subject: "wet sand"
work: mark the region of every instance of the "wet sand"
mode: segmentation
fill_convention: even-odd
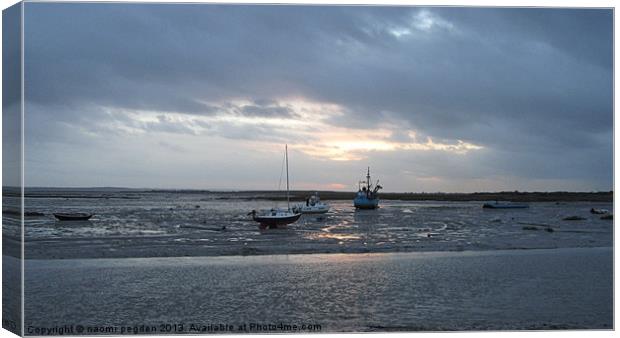
[[[532,203],[530,209],[500,210],[483,209],[478,202],[435,202],[383,201],[379,210],[355,210],[349,201],[329,201],[332,210],[322,218],[306,215],[286,229],[261,231],[247,215],[247,210],[272,206],[270,201],[219,200],[217,196],[162,196],[138,199],[131,202],[89,199],[65,201],[64,208],[86,209],[96,213],[92,220],[64,222],[55,220],[49,213],[58,207],[57,202],[49,199],[37,199],[28,203],[47,215],[42,217],[25,217],[25,242],[26,258],[45,259],[213,256],[330,253],[366,253],[444,251],[468,251],[612,246],[613,242],[613,221],[600,219],[600,215],[590,214],[591,207],[611,209],[612,204],[582,202],[557,205],[553,203]],[[4,254],[15,255],[19,252],[19,222],[10,222],[4,217]],[[564,221],[565,216],[576,215],[583,219],[576,221]]]
[[[137,257],[184,257],[329,253],[365,253],[498,250],[613,246],[613,221],[601,219],[600,215],[590,213],[591,208],[613,210],[613,203],[603,202],[532,202],[529,209],[490,210],[481,208],[482,202],[383,200],[378,210],[355,210],[351,200],[331,200],[323,198],[332,207],[324,217],[304,216],[284,230],[260,231],[256,223],[247,215],[249,211],[286,206],[286,202],[273,201],[274,192],[248,192],[158,191],[127,189],[28,189],[24,203],[27,214],[24,220],[25,258],[32,259],[124,258]],[[10,213],[3,213],[3,254],[17,256],[21,249],[21,220]],[[56,212],[86,212],[95,214],[89,221],[58,221],[52,214]],[[4,206],[19,205],[21,200],[4,195]],[[564,221],[568,216],[577,216],[578,221]]]
[[[214,324],[231,325],[236,328],[248,323],[275,324],[319,325],[321,332],[360,331],[512,330],[583,329],[611,329],[613,324],[613,249],[608,247],[570,249],[368,254],[334,254],[216,257],[49,260],[26,260],[26,329],[69,325],[122,327],[146,325],[158,328],[165,323],[183,324],[181,333],[214,333],[191,331],[190,326],[207,328]],[[284,332],[276,326],[267,332]]]

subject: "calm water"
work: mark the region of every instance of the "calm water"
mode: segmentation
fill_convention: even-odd
[[[481,208],[481,202],[382,201],[380,210],[355,211],[351,201],[327,201],[333,208],[324,218],[305,217],[285,230],[260,231],[247,214],[251,209],[272,208],[277,203],[244,194],[108,191],[55,192],[51,193],[43,191],[47,198],[26,198],[26,211],[42,212],[46,216],[26,218],[26,256],[32,258],[190,256],[339,252],[453,251],[466,250],[492,250],[524,248],[591,247],[612,246],[613,221],[600,220],[600,215],[592,215],[588,212],[592,207],[612,210],[612,203],[531,203],[530,209],[514,210],[489,210]],[[60,222],[55,220],[51,213],[60,211],[87,211],[95,214],[91,221],[79,222]],[[5,234],[17,236],[19,232],[18,222],[4,221]],[[554,232],[527,230],[522,229],[531,223],[554,226]],[[574,215],[586,217],[584,221],[562,221],[563,217]],[[4,197],[5,205],[11,205],[11,198]],[[66,198],[77,194],[82,198]],[[279,201],[280,207],[287,204]]]
[[[26,260],[26,300],[25,305],[26,333],[35,328],[70,325],[119,327],[145,325],[160,328],[162,324],[183,324],[182,332],[191,333],[190,325],[230,324],[237,328],[244,323],[302,325],[320,325],[322,332],[347,331],[440,330],[612,328],[613,299],[612,248],[423,253],[290,255],[241,257],[189,257],[167,258]]]

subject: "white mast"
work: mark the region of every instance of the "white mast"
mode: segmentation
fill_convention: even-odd
[[[290,207],[289,190],[289,181],[288,164],[288,160],[287,143],[285,146],[285,152],[286,166],[287,184],[287,205],[288,211],[290,211]]]

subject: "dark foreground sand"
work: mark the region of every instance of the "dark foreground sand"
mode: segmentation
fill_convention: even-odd
[[[256,332],[292,332],[294,324],[301,332],[376,331],[613,329],[613,249],[608,247],[571,249],[371,254],[335,254],[216,257],[49,260],[26,260],[26,332],[53,328],[81,326],[86,334],[88,329],[104,327],[119,335],[124,330],[155,330],[144,333],[167,333],[170,325],[175,333],[213,333],[213,327],[232,327],[233,333]],[[15,266],[19,261],[9,258],[4,261]]]

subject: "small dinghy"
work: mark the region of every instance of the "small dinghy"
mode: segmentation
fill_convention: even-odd
[[[595,214],[608,214],[609,212],[609,210],[605,209],[599,209],[591,208],[590,211],[590,213]]]
[[[74,221],[89,220],[93,215],[94,214],[84,213],[56,213],[52,214],[59,220],[64,221]]]
[[[525,204],[504,203],[494,202],[496,203],[484,203],[482,207],[484,208],[493,209],[518,209],[529,208],[529,205]]]
[[[564,217],[563,220],[568,221],[573,221],[586,220],[586,218],[585,217],[577,216],[566,216],[568,217]]]

